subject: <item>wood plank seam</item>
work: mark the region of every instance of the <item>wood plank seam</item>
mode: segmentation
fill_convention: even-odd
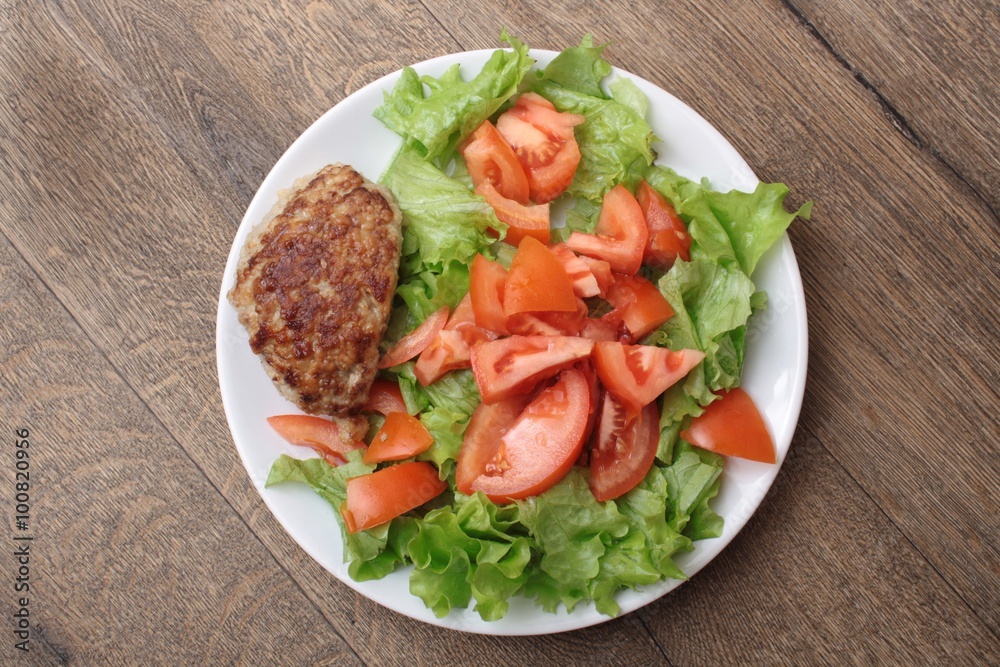
[[[34,634],[44,645],[47,648],[54,654],[62,665],[69,665],[71,661],[71,657],[69,652],[66,648],[57,645],[50,641],[44,628],[41,624],[37,624],[34,628]]]
[[[851,73],[857,82],[874,97],[885,115],[898,132],[919,150],[926,152],[956,176],[983,204],[991,213],[995,219],[1000,219],[1000,215],[992,206],[987,198],[955,167],[935,148],[922,139],[906,119],[877,87],[869,81],[867,77],[841,54],[800,9],[789,0],[780,0],[796,19],[834,58],[842,66]]]
[[[327,622],[335,636],[343,642],[360,664],[367,664],[358,654],[353,646],[340,632],[336,625],[289,571],[274,552],[251,527],[243,516],[191,455],[153,409],[96,342],[89,331],[83,325],[69,306],[64,301],[39,271],[37,267],[9,236],[6,229],[0,228],[0,234],[18,256],[31,270],[39,284],[44,287],[79,329],[100,358],[104,360],[128,389],[146,409],[156,424],[162,429],[207,482],[211,488],[231,510],[238,520],[271,557],[277,566]],[[46,640],[46,644],[66,665],[65,651],[52,646]]]
[[[670,660],[669,656],[666,650],[657,639],[655,635],[649,627],[646,621],[641,614],[636,614],[640,624],[647,633],[655,646],[660,653],[667,665],[674,667],[674,662]]]
[[[418,0],[418,2],[425,10],[428,16],[432,17],[444,33],[450,37],[456,46],[456,50],[463,47],[459,39],[450,31],[445,23],[441,21],[431,8],[427,6],[424,0]]]

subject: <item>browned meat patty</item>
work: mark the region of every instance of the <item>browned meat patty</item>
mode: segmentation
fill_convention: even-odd
[[[388,189],[365,180],[353,167],[332,164],[298,181],[284,193],[263,222],[250,233],[237,268],[236,282],[228,296],[250,336],[250,344],[281,392],[308,413],[340,416],[360,407],[366,399],[377,369],[380,341],[385,331],[397,282],[401,240],[401,215]]]

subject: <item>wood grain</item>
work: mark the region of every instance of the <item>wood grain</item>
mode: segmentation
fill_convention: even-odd
[[[831,456],[825,444],[804,425],[800,427],[778,479],[755,516],[732,545],[709,565],[710,578],[700,573],[661,604],[640,610],[658,641],[677,664],[716,664],[719,655],[734,664],[989,664],[996,656],[997,642],[941,576],[859,488],[857,484]],[[752,612],[742,610],[749,600]]]
[[[874,45],[879,32],[912,25],[891,21],[853,26],[781,4],[711,3],[671,7],[669,21],[656,3],[509,3],[471,8],[459,3],[132,3],[16,4],[0,30],[0,85],[13,92],[0,109],[0,153],[9,173],[0,185],[4,266],[19,279],[0,301],[4,310],[26,321],[0,354],[36,365],[11,381],[4,362],[2,403],[54,436],[52,470],[67,474],[47,484],[46,517],[64,545],[45,556],[53,585],[40,616],[50,661],[125,662],[177,643],[188,662],[231,663],[265,656],[289,664],[360,662],[376,664],[697,664],[890,662],[987,663],[998,661],[997,468],[997,339],[1000,280],[995,216],[983,201],[992,169],[978,139],[957,138],[974,148],[963,163],[925,125],[945,113],[940,106],[910,107],[900,100],[915,88],[855,76],[886,55]],[[758,516],[718,560],[675,593],[637,613],[592,628],[556,636],[514,639],[458,634],[411,621],[374,604],[336,581],[292,542],[260,501],[235,453],[218,400],[213,339],[218,284],[232,236],[255,188],[285,147],[323,111],[362,85],[403,65],[457,50],[492,47],[502,24],[538,48],[562,49],[590,30],[615,41],[607,53],[616,63],[676,93],[723,131],[763,179],[788,181],[794,201],[817,200],[815,218],[791,231],[810,302],[811,381],[793,453]],[[963,124],[995,114],[968,67],[956,69],[955,89],[973,91]],[[924,137],[913,143],[885,116],[886,99]],[[920,44],[905,39],[899,57],[922,65]],[[105,461],[108,471],[72,459],[80,443],[89,460]],[[932,34],[937,50],[951,47],[945,29]],[[52,349],[38,347],[42,332],[53,332]],[[27,389],[46,386],[43,399]]]
[[[1000,160],[996,148],[1000,141],[1000,97],[996,74],[1000,69],[1000,13],[995,3],[959,1],[946,3],[840,2],[796,0],[788,5],[819,32],[839,59],[886,104],[886,111],[902,133],[949,165],[996,213],[1000,208]]]
[[[283,648],[283,659],[300,664],[360,664],[350,647],[331,630],[295,584],[127,385],[43,284],[5,240],[0,240],[0,318],[5,323],[0,340],[0,404],[5,405],[5,441],[13,438],[13,429],[29,428],[32,493],[29,525],[31,566],[28,596],[31,619],[30,657],[33,664],[137,664],[246,664],[273,650],[274,628],[289,625],[307,628],[326,627],[324,644],[303,642]],[[11,665],[17,654],[10,641],[2,642],[2,654]],[[11,619],[13,596],[3,597],[4,616]]]

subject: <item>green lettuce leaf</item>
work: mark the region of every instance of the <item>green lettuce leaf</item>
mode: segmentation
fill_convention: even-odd
[[[336,467],[330,466],[323,458],[313,458],[302,460],[295,459],[283,454],[273,463],[264,487],[269,487],[282,482],[291,481],[305,483],[311,487],[336,509],[346,500],[346,480],[352,477],[372,472],[375,466],[362,462],[363,452],[355,451],[347,453],[347,463]]]
[[[543,71],[541,77],[559,86],[598,98],[608,98],[599,83],[611,72],[611,65],[600,56],[607,44],[594,47],[592,35],[588,34],[583,37],[579,46],[568,48],[555,57]]]
[[[722,457],[693,447],[682,439],[675,444],[674,460],[671,465],[660,469],[666,481],[669,495],[671,501],[667,508],[667,523],[676,532],[685,534],[693,513],[698,512],[703,514],[699,518],[701,526],[710,521],[708,500],[716,494],[718,490],[716,483],[722,472]],[[721,517],[717,525],[721,530]]]
[[[406,317],[406,326],[404,333],[414,327],[443,306],[453,309],[469,290],[469,266],[459,261],[451,261],[442,265],[439,271],[429,269],[408,275],[397,287],[397,294],[404,302],[406,310],[410,317]]]
[[[469,415],[449,407],[442,406],[430,408],[419,415],[420,421],[427,429],[433,438],[433,443],[429,449],[419,455],[418,459],[432,462],[438,467],[440,479],[448,479],[454,471],[463,436],[468,425]]]
[[[644,174],[647,181],[670,200],[677,211],[688,223],[691,235],[704,252],[716,261],[728,257],[735,258],[746,275],[751,276],[761,256],[780,239],[791,222],[797,217],[809,218],[812,206],[810,201],[794,212],[786,212],[783,203],[789,189],[782,183],[759,183],[752,194],[739,191],[718,192],[689,180],[662,166],[653,166]]]
[[[393,571],[399,566],[409,562],[406,548],[411,539],[415,536],[419,524],[416,518],[404,516],[382,525],[365,531],[360,531],[352,535],[345,532],[345,544],[348,550],[345,554],[348,564],[348,575],[358,582],[381,579]]]
[[[413,362],[408,362],[396,368],[398,381],[403,398],[410,412],[416,414],[434,439],[432,446],[418,457],[422,460],[431,461],[437,465],[441,479],[447,479],[452,476],[464,433],[472,414],[481,401],[472,370],[462,369],[450,372],[426,388],[415,378]]]
[[[709,487],[696,505],[692,508],[689,522],[685,528],[684,535],[694,541],[718,537],[722,535],[724,524],[722,517],[715,512],[709,505],[709,501],[718,494],[721,484],[721,478],[717,478],[715,482]]]
[[[617,77],[608,84],[608,88],[613,98],[618,102],[632,109],[640,118],[645,118],[648,110],[648,99],[644,93],[639,89],[632,79],[625,77]]]
[[[422,159],[413,150],[402,150],[396,156],[381,181],[391,190],[403,215],[404,235],[402,250],[404,269],[414,276],[421,270],[435,269],[439,273],[443,272],[445,264],[456,261],[468,265],[476,254],[490,245],[494,239],[485,234],[488,228],[504,231],[507,227],[498,221],[494,212],[485,199],[473,193],[462,184],[448,177],[438,168]],[[409,257],[419,252],[418,260]]]
[[[522,80],[535,62],[528,55],[528,47],[519,40],[503,31],[501,38],[512,50],[496,50],[479,73],[469,81],[463,80],[458,63],[451,67],[441,77],[419,76],[408,66],[391,92],[385,94],[383,104],[374,110],[374,115],[388,127],[404,138],[405,142],[421,156],[442,166],[448,162],[459,143],[495,112],[516,93]]]
[[[527,569],[531,561],[531,546],[527,537],[507,534],[510,527],[516,523],[516,510],[499,509],[481,494],[457,499],[455,507],[444,507],[428,513],[420,523],[416,534],[408,544],[408,555],[415,565],[410,585],[411,592],[420,597],[437,616],[445,616],[452,608],[468,606],[471,600],[476,600],[475,609],[484,620],[495,620],[506,615],[509,598],[520,590],[528,578]]]
[[[665,509],[669,501],[669,489],[666,478],[658,466],[653,466],[643,481],[635,488],[618,501],[620,511],[633,523],[646,538],[647,546],[650,562],[661,576],[685,580],[687,577],[673,561],[674,554],[691,549],[691,540],[672,528],[667,522]]]
[[[400,388],[407,406],[418,405],[421,412],[430,408],[445,408],[466,418],[470,417],[480,402],[480,397],[473,373],[468,369],[456,370],[446,374],[439,380],[426,387],[420,385],[413,372],[413,362],[409,362],[398,367]]]
[[[627,522],[614,503],[600,503],[595,500],[584,475],[577,469],[573,469],[557,484],[542,495],[519,502],[522,522],[531,532],[543,553],[540,564],[541,570],[570,590],[586,592],[590,581],[597,576],[600,568],[599,560],[606,550],[605,541],[623,537],[629,531]]]
[[[416,567],[410,579],[410,592],[420,597],[439,618],[445,615],[454,607],[467,607],[471,598],[471,588],[469,580],[472,561],[479,549],[478,541],[468,536],[461,528],[451,507],[434,510],[426,515],[419,525],[418,532],[408,545],[408,554]]]
[[[344,525],[339,509],[346,500],[346,479],[372,472],[376,466],[363,463],[361,450],[347,453],[348,462],[335,468],[320,458],[300,460],[283,455],[273,463],[265,487],[284,482],[300,482],[308,485],[331,505],[341,529],[344,546],[344,557],[350,576],[359,581],[381,578],[406,561],[404,546],[416,528],[412,518],[401,518],[373,529],[350,534]]]
[[[487,229],[499,230],[502,235],[507,226],[498,221],[492,208],[480,197],[411,150],[403,150],[398,153],[381,180],[391,190],[403,215],[403,243],[397,294],[402,303],[395,308],[383,344],[384,348],[410,331],[443,305],[453,309],[469,289],[469,265],[477,253],[488,252],[495,239],[486,233]]]
[[[601,559],[599,572],[589,583],[588,592],[598,611],[609,616],[616,616],[621,610],[614,598],[614,593],[625,587],[634,589],[639,586],[651,584],[661,579],[661,574],[652,561],[648,544],[644,535],[637,531],[630,531],[625,538],[611,544]]]
[[[600,205],[586,199],[576,199],[566,211],[565,225],[551,230],[552,243],[566,242],[572,232],[593,233],[598,222],[600,211]]]

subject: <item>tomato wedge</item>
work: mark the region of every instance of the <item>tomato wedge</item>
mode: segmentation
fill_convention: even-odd
[[[373,383],[367,400],[362,408],[363,411],[379,413],[385,415],[393,411],[406,412],[407,410],[398,382],[391,380],[378,378]]]
[[[505,197],[497,191],[490,182],[483,182],[475,188],[475,192],[484,197],[493,209],[498,219],[508,226],[505,241],[517,247],[525,237],[530,236],[535,238],[544,244],[548,244],[550,240],[550,215],[549,204],[525,205]]]
[[[485,471],[487,465],[495,454],[500,441],[524,409],[530,398],[530,394],[514,394],[492,404],[481,403],[473,413],[465,432],[457,460],[455,483],[457,491],[470,496],[474,491],[471,484]]]
[[[477,188],[484,183],[491,183],[502,197],[526,205],[529,200],[529,185],[526,173],[514,151],[489,120],[485,120],[461,146],[460,150],[465,160],[473,185]]]
[[[652,402],[668,388],[686,376],[688,372],[705,358],[704,352],[688,349],[676,351],[661,347],[641,345],[625,345],[619,342],[596,342],[593,354],[594,365],[605,388],[626,408],[630,415],[636,415],[647,405]]]
[[[610,190],[604,197],[600,214],[594,235],[573,231],[565,244],[575,252],[606,261],[610,264],[613,271],[629,275],[635,274],[641,265],[644,251],[647,242],[648,232],[642,210],[635,198],[623,185],[619,184]]]
[[[415,417],[405,412],[390,412],[368,447],[363,459],[365,463],[372,464],[387,461],[396,461],[412,457],[425,451],[433,444],[433,438],[424,425]]]
[[[449,311],[448,306],[444,306],[429,316],[417,327],[394,344],[385,354],[379,364],[380,369],[389,368],[404,362],[418,355],[431,343],[448,320]]]
[[[571,183],[581,159],[581,154],[572,129],[586,120],[582,115],[558,112],[550,102],[536,93],[529,92],[519,96],[514,106],[499,117],[496,128],[513,149],[527,174],[531,200],[543,204],[557,198]]]
[[[559,259],[548,248],[535,238],[525,237],[513,258],[504,286],[503,305],[504,314],[508,319],[515,314],[529,312],[575,312],[578,306],[571,281]]]
[[[591,362],[587,360],[579,363],[576,367],[582,371],[587,380],[590,393],[590,404],[588,420],[584,431],[583,442],[583,447],[577,461],[577,464],[589,467],[589,447],[599,420],[605,391]]]
[[[384,468],[372,473],[348,479],[346,485],[346,500],[340,509],[349,534],[382,524],[433,499],[447,488],[447,483],[439,479],[437,470],[432,464],[425,462],[406,462]]]
[[[471,347],[478,343],[495,338],[493,334],[476,326],[471,300],[471,296],[468,292],[456,307],[445,326],[421,353],[414,367],[414,373],[418,381],[424,386],[430,385],[451,370],[470,367]]]
[[[507,270],[497,262],[493,262],[480,254],[474,258],[470,268],[470,297],[476,325],[499,336],[509,334],[506,324],[506,316],[503,309],[504,286],[507,278]]]
[[[605,298],[619,313],[622,320],[628,328],[633,340],[638,340],[659,327],[673,316],[674,312],[669,303],[656,286],[641,276],[632,276],[617,274]]]
[[[596,342],[605,341],[615,341],[619,340],[619,328],[611,319],[603,317],[601,318],[588,318],[585,321],[581,329],[580,335]]]
[[[493,502],[506,502],[538,494],[546,490],[565,476],[579,455],[583,444],[583,437],[590,411],[590,390],[583,372],[577,369],[564,370],[555,383],[539,392],[502,435],[491,439],[479,438],[474,443],[463,441],[463,448],[475,446],[487,448],[485,452],[477,452],[471,459],[488,461],[471,483],[471,490],[484,492]]]
[[[337,422],[317,416],[292,414],[267,417],[267,422],[281,437],[293,445],[310,447],[319,454],[331,465],[336,466],[345,463],[347,452],[365,448],[365,443],[361,440],[365,431],[344,418]],[[341,426],[345,426],[343,434]]]
[[[579,335],[587,317],[588,311],[586,303],[577,296],[577,309],[571,312],[563,311],[528,312],[514,314],[506,321],[511,334],[524,335],[563,336],[575,336]]]
[[[636,197],[644,216],[648,231],[648,238],[643,257],[643,264],[667,271],[678,258],[687,261],[691,260],[689,252],[692,240],[686,226],[671,204],[657,191],[643,179],[638,189]]]
[[[606,296],[608,290],[613,282],[613,273],[610,264],[606,261],[594,258],[584,255],[580,255],[579,259],[587,264],[598,285],[599,290],[598,295],[602,297]]]
[[[515,336],[479,344],[472,349],[472,368],[483,402],[488,404],[495,403],[511,395],[529,391],[541,380],[554,376],[560,371],[589,356],[594,346],[594,341],[572,336]]]
[[[601,289],[598,280],[589,264],[578,256],[565,244],[557,244],[550,247],[554,255],[559,259],[571,281],[574,293],[579,297],[585,298],[600,295]]]
[[[776,463],[776,452],[774,443],[761,414],[751,398],[742,388],[736,388],[721,394],[721,398],[709,404],[702,415],[694,419],[689,427],[680,434],[681,438],[694,445],[721,454],[767,463]]]
[[[597,436],[590,453],[590,488],[596,500],[603,501],[615,499],[628,492],[641,482],[649,471],[655,459],[659,438],[659,416],[656,402],[648,404],[636,418],[629,418],[627,411],[610,393],[605,393]]]

